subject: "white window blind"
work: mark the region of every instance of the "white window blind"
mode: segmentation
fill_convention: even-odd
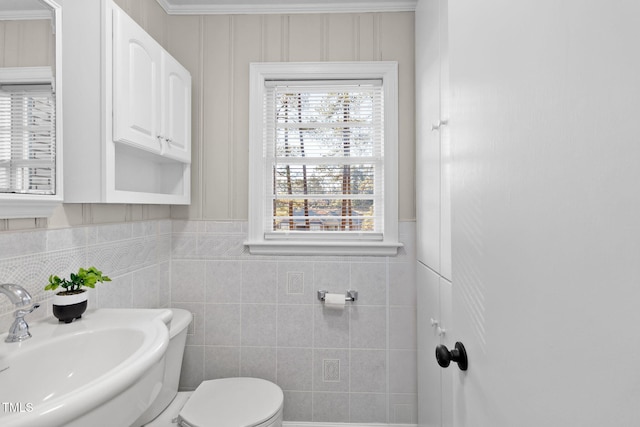
[[[16,84],[0,86],[0,193],[55,194],[55,162],[56,158],[55,145],[55,98],[50,84],[34,84],[24,85]]]
[[[382,80],[366,80],[284,81],[265,81],[263,112],[264,153],[265,195],[264,231],[265,239],[300,238],[309,239],[324,238],[329,234],[333,239],[352,238],[355,233],[362,239],[381,240],[384,226],[384,105]]]

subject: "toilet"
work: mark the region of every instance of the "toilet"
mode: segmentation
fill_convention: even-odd
[[[255,378],[228,378],[204,381],[192,392],[177,392],[188,327],[192,320],[192,315],[189,311],[173,308],[173,316],[169,329],[169,345],[166,352],[164,382],[158,396],[147,410],[134,425],[149,427],[169,427],[173,426],[188,427],[281,427],[283,412],[283,393],[280,387],[266,380]]]

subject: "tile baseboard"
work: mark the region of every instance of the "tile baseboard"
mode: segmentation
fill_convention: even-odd
[[[417,424],[395,424],[373,423],[335,423],[313,422],[297,422],[283,421],[283,427],[417,427]]]

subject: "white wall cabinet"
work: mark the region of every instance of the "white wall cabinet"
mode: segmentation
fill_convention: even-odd
[[[452,322],[451,203],[450,183],[449,106],[447,0],[418,0],[415,17],[416,45],[416,163],[417,274],[418,394],[418,426],[423,427],[451,427],[453,417],[453,369],[443,369],[436,363],[435,350],[440,343],[452,347],[448,339]]]
[[[114,141],[122,142],[147,151],[185,162],[190,162],[191,154],[190,133],[191,75],[149,35],[121,10],[115,8],[113,12],[114,110]]]
[[[448,119],[449,115],[449,100],[447,20],[447,0],[420,0],[416,10],[416,134],[416,176],[417,256],[419,260],[447,279],[451,281],[451,239],[450,152]]]
[[[70,72],[65,77],[71,89],[69,98],[65,100],[65,126],[69,126],[69,132],[65,136],[65,202],[108,203],[188,204],[190,199],[191,127],[191,78],[190,73],[111,0],[93,0],[80,2],[64,0],[65,19],[63,25],[65,72]]]

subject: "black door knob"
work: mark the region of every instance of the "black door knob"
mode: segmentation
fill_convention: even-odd
[[[468,369],[468,363],[467,354],[464,345],[460,342],[456,342],[453,350],[449,351],[445,345],[438,345],[435,352],[437,361],[439,365],[444,368],[448,367],[452,361],[457,363],[460,370],[465,371]]]

